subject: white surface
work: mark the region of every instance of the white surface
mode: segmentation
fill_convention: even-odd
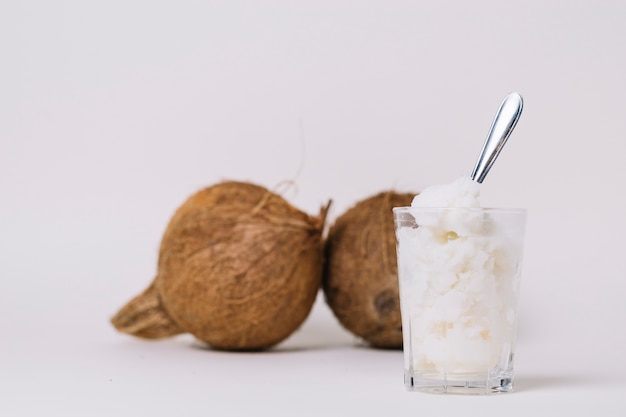
[[[497,1],[449,2],[203,2],[107,1],[4,1],[0,11],[0,415],[169,415],[180,412],[222,415],[399,415],[403,413],[453,415],[531,414],[624,415],[626,359],[624,266],[626,143],[622,122],[626,109],[626,4],[622,2]],[[305,211],[314,212],[331,197],[334,201],[333,218],[360,199],[385,189],[418,190],[429,184],[449,181],[471,169],[500,99],[514,89],[525,97],[525,110],[513,136],[485,182],[483,201],[490,206],[521,206],[529,209],[517,360],[517,392],[505,396],[473,398],[411,394],[403,390],[401,353],[362,348],[342,330],[321,301],[301,330],[276,351],[260,354],[228,354],[202,349],[187,336],[152,344],[115,333],[106,320],[125,302],[145,287],[154,275],[158,242],[172,211],[194,190],[226,178],[249,180],[271,187],[299,175],[285,196]]]

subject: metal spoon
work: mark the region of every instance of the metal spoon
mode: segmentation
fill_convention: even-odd
[[[470,178],[479,183],[483,181],[517,123],[521,114],[523,106],[523,100],[520,94],[514,92],[507,95],[502,102],[495,116],[484,144]]]

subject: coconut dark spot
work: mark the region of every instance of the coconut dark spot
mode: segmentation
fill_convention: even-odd
[[[385,317],[395,312],[398,307],[398,297],[396,293],[390,289],[386,289],[378,294],[374,300],[374,304],[377,311],[380,316]]]

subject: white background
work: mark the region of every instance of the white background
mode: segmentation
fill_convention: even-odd
[[[626,333],[625,219],[626,3],[618,1],[283,1],[4,1],[0,5],[0,415],[8,415],[199,415],[447,415],[527,415],[535,413],[625,415]],[[255,354],[217,353],[184,336],[161,342],[147,342],[116,333],[107,320],[153,279],[159,239],[172,212],[194,191],[224,179],[248,180],[274,189],[287,179],[297,185],[283,191],[286,199],[312,214],[330,199],[334,201],[330,222],[358,200],[384,190],[417,191],[433,183],[448,182],[471,169],[501,98],[514,89],[526,98],[521,121],[483,186],[483,205],[526,207],[529,211],[516,367],[516,393],[495,397],[434,396],[404,391],[402,352],[368,349],[341,328],[320,296],[310,317],[297,333],[273,351]]]

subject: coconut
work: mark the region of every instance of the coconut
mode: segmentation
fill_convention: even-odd
[[[399,300],[396,247],[392,207],[410,205],[415,193],[399,193],[392,191],[383,192],[361,201],[338,218],[330,229],[325,247],[326,261],[323,284],[325,300],[341,324],[348,330],[366,341],[374,347],[387,348],[400,348],[402,344],[402,329]]]
[[[323,263],[322,234],[327,208],[322,209],[319,217],[310,216],[292,206],[280,196],[260,186],[239,182],[224,182],[194,194],[177,210],[166,229],[160,246],[157,275],[152,284],[141,294],[133,299],[112,318],[113,325],[120,331],[140,337],[155,339],[186,332],[215,348],[227,350],[256,350],[270,347],[284,340],[300,326],[309,314],[321,283]]]

